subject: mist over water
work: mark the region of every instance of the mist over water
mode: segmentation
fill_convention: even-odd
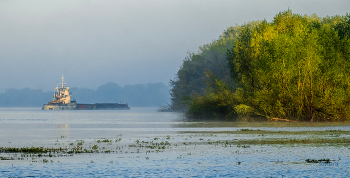
[[[295,13],[311,15],[315,13],[321,17],[337,15],[345,15],[349,8],[349,0],[342,0],[332,1],[328,0],[288,1],[247,1],[243,0],[229,1],[224,0],[208,1],[195,0],[191,1],[183,0],[153,1],[136,0],[132,1],[90,1],[80,0],[72,1],[68,0],[52,1],[12,1],[6,0],[0,2],[0,63],[0,93],[11,88],[20,89],[28,87],[32,89],[40,89],[44,91],[52,91],[52,87],[63,73],[69,85],[81,88],[97,89],[101,85],[110,82],[118,83],[122,86],[129,85],[161,82],[166,83],[173,78],[186,56],[186,51],[197,52],[199,46],[209,43],[214,39],[218,39],[224,30],[231,26],[255,20],[264,20],[271,21],[276,13],[290,9]]]
[[[168,83],[174,84],[178,78],[177,72],[182,68],[191,55],[196,56],[225,35],[229,27],[238,26],[254,21],[265,20],[270,23],[276,14],[290,9],[295,14],[323,17],[346,14],[349,10],[350,0],[310,0],[306,1],[250,0],[237,0],[233,1],[221,0],[210,1],[196,0],[178,0],[156,1],[152,0],[114,1],[65,0],[55,1],[10,1],[2,0],[0,6],[0,177],[267,177],[347,177],[350,173],[350,122],[323,122],[325,123],[230,122],[187,120],[183,113],[169,112],[156,112],[160,105],[172,104]],[[127,103],[131,110],[68,110],[50,111],[42,110],[42,106],[52,99],[53,91],[62,74],[74,99],[79,103]],[[199,61],[210,58],[208,65],[222,72],[223,76],[230,76],[228,68],[226,74],[219,66],[227,66],[227,49],[219,47],[222,53],[203,53],[206,58],[192,58]],[[187,79],[181,87],[190,93],[180,92],[179,102],[195,92],[191,86],[196,86],[201,93],[206,87]],[[185,76],[196,80],[201,77],[195,73],[209,68],[195,64]]]
[[[139,84],[133,85],[128,85],[121,87],[117,83],[113,83],[109,82],[109,83],[102,85],[95,90],[91,89],[85,88],[70,87],[70,92],[71,98],[77,101],[77,103],[124,103],[128,103],[132,107],[158,107],[165,104],[170,103],[170,96],[169,92],[170,88],[169,86],[161,82],[157,83]],[[41,107],[46,104],[53,99],[53,92],[44,92],[41,90],[37,90],[26,88],[20,90],[14,89],[10,89],[5,91],[5,93],[0,93],[0,107]]]

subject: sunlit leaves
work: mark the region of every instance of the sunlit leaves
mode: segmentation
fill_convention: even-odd
[[[234,46],[227,51],[228,67],[235,85],[228,85],[225,80],[209,72],[207,74],[207,88],[203,94],[199,94],[189,99],[189,108],[187,115],[193,118],[212,119],[223,118],[227,120],[243,117],[260,118],[279,118],[304,121],[349,120],[350,116],[350,26],[350,15],[321,18],[315,15],[305,16],[294,14],[290,10],[278,13],[270,23],[265,21],[257,24],[249,24],[238,27],[230,28],[222,34],[221,39],[210,44],[202,47],[200,56],[209,56],[212,52],[213,46],[217,45],[223,47],[231,38]],[[198,60],[201,64],[203,61]]]
[[[343,20],[336,16],[337,24],[330,17],[323,20],[315,15],[309,16],[301,16],[293,13],[289,10],[278,14],[271,23],[264,22],[254,29],[243,28],[233,49],[228,54],[229,65],[233,79],[237,81],[238,87],[242,87],[246,93],[249,105],[248,106],[253,108],[260,113],[265,113],[265,117],[279,117],[300,120],[322,120],[329,118],[350,117],[339,113],[343,113],[349,110],[347,101],[349,89],[348,90],[350,80],[349,69],[349,39],[342,39],[338,37],[338,32],[343,33],[347,31],[346,21],[347,17]],[[237,103],[236,109],[240,113],[245,113],[251,115],[244,108],[239,106],[247,106]],[[332,24],[336,24],[340,31],[334,29]]]

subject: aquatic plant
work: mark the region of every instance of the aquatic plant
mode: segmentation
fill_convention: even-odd
[[[313,159],[306,159],[305,161],[308,163],[331,163],[330,160],[331,159],[317,159],[319,160]]]
[[[83,140],[79,141],[78,141],[77,145],[80,146],[81,146],[85,143],[84,142]]]
[[[91,148],[95,150],[98,149],[98,145],[95,144],[95,145]]]
[[[264,130],[256,129],[257,130],[250,129],[241,129],[238,131],[262,131]]]
[[[105,140],[102,140],[102,142],[112,142],[112,140],[107,139],[103,139]]]
[[[10,157],[4,157],[0,156],[0,160],[14,160],[14,158],[12,157],[8,158]]]

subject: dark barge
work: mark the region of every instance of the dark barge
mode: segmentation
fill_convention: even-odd
[[[76,110],[130,110],[130,106],[129,108],[128,104],[109,103],[104,103],[86,104],[80,104],[78,103],[76,107]]]

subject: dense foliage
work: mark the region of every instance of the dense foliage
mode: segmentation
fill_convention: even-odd
[[[205,91],[208,87],[206,84],[206,77],[205,72],[209,70],[212,74],[221,79],[230,86],[234,86],[232,80],[228,66],[228,62],[226,58],[226,54],[227,50],[232,46],[235,40],[242,29],[243,26],[250,28],[257,27],[260,23],[259,21],[256,22],[251,22],[242,26],[229,27],[226,31],[224,31],[220,38],[208,44],[206,44],[200,47],[197,53],[188,52],[188,55],[177,73],[175,79],[170,81],[171,87],[171,94],[172,98],[171,109],[177,111],[183,111],[188,109],[188,103],[191,97],[195,97],[197,95],[203,95]]]
[[[243,26],[226,55],[228,62],[228,66],[222,68],[229,68],[234,85],[207,71],[207,84],[208,88],[204,93],[190,98],[188,116],[192,118],[208,119],[223,118],[229,120],[240,118],[257,119],[279,118],[303,121],[350,120],[350,15],[320,18],[315,15],[309,16],[294,14],[289,10],[277,14],[271,23],[264,21],[254,28]]]

